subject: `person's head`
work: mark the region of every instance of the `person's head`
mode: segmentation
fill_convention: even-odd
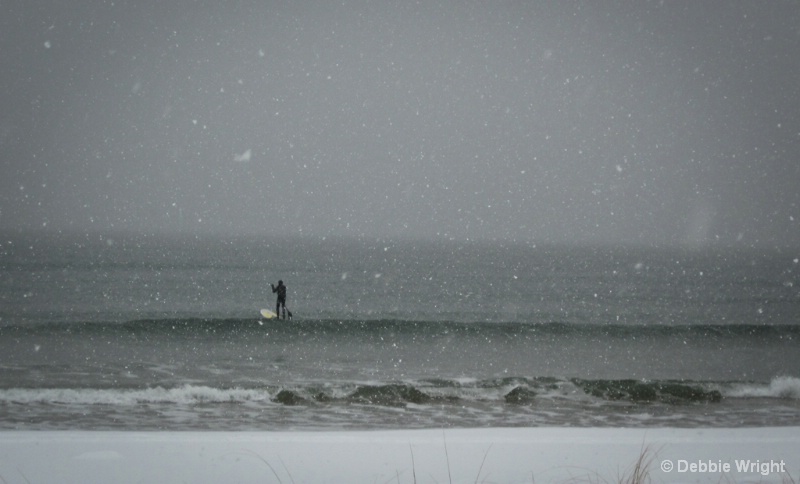
[[[283,285],[283,281],[281,280],[279,280],[278,285]]]

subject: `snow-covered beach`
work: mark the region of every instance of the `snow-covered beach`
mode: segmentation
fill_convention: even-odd
[[[796,482],[800,473],[800,427],[715,429],[697,428],[618,429],[548,428],[437,429],[376,431],[219,432],[188,432],[0,431],[0,477],[4,483],[181,482],[203,483],[230,482],[286,483],[483,482],[511,483],[552,482],[616,482],[630,474],[644,449],[652,482]]]

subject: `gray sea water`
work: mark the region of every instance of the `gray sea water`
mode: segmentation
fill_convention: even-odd
[[[558,247],[528,244],[305,239],[13,236],[0,241],[0,429],[159,429],[280,430],[538,426],[699,426],[722,427],[800,425],[800,253],[791,250]],[[275,306],[269,283],[286,282],[293,321],[261,320],[258,310]]]

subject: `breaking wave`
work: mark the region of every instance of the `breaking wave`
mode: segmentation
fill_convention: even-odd
[[[702,403],[717,403],[726,399],[751,398],[766,398],[800,400],[800,379],[792,377],[777,377],[766,383],[692,382],[670,380],[658,381],[561,379],[548,377],[533,378],[506,378],[495,380],[423,380],[412,382],[358,382],[318,383],[289,387],[271,386],[263,388],[217,388],[201,385],[186,384],[172,388],[157,387],[137,389],[61,388],[24,389],[16,388],[0,390],[0,404],[100,405],[131,406],[146,404],[175,404],[179,405],[230,404],[298,405],[351,404],[394,407],[412,405],[442,405],[481,402],[515,405],[535,405],[538,401],[560,399],[578,402],[624,402],[636,404],[656,403],[670,405],[680,405]]]

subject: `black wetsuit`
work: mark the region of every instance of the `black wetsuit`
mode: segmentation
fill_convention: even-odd
[[[277,294],[276,311],[276,315],[280,316],[280,309],[283,305],[283,318],[286,319],[286,303],[287,287],[280,282],[277,287],[273,285],[272,288],[272,292]]]

